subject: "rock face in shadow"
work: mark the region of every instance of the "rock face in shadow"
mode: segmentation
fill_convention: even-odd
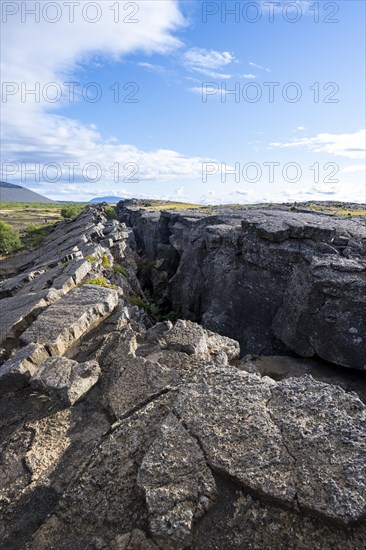
[[[140,245],[130,229],[115,220],[107,221],[101,207],[91,208],[74,221],[57,226],[36,253],[7,259],[1,269],[12,273],[0,286],[4,291],[0,302],[19,301],[32,286],[31,297],[37,292],[57,293],[58,300],[43,303],[29,315],[29,301],[22,318],[17,308],[16,330],[4,347],[0,364],[0,539],[2,548],[36,550],[120,550],[281,549],[364,550],[366,538],[366,407],[355,391],[364,397],[365,373],[328,365],[320,370],[314,358],[240,356],[239,342],[186,319],[156,321],[136,275],[137,260],[130,244]],[[59,242],[62,254],[52,260],[50,247]],[[159,265],[177,267],[175,254]],[[276,238],[283,238],[288,230],[282,226]]]
[[[133,228],[137,252],[141,258],[143,274],[157,295],[168,291],[173,309],[185,318],[200,322],[205,328],[234,338],[240,342],[243,354],[273,354],[291,351],[303,357],[317,356],[338,365],[361,369],[366,369],[366,227],[362,219],[348,219],[315,213],[293,212],[285,208],[217,208],[208,214],[203,211],[151,211],[135,202],[118,204],[118,218]]]

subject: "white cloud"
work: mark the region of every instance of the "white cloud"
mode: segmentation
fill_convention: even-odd
[[[88,24],[76,8],[74,23],[70,23],[66,15],[57,23],[51,24],[41,19],[40,23],[32,22],[32,18],[25,24],[11,18],[3,26],[2,74],[4,82],[25,83],[30,89],[38,81],[42,90],[46,83],[55,82],[62,86],[64,82],[76,80],[74,75],[85,65],[101,64],[110,59],[118,60],[131,53],[167,53],[182,45],[172,34],[178,28],[184,26],[185,22],[175,0],[155,0],[139,3],[138,23],[132,24],[114,23],[111,7],[117,3],[108,0],[98,4],[103,9],[103,15],[98,23]],[[64,162],[78,162],[81,167],[90,162],[97,163],[102,167],[103,181],[110,182],[110,188],[115,188],[113,175],[109,168],[118,160],[122,170],[122,181],[132,170],[123,170],[124,164],[133,162],[138,165],[139,171],[136,177],[143,181],[201,177],[202,161],[211,160],[185,156],[175,151],[160,149],[149,151],[143,151],[130,144],[121,143],[114,137],[105,138],[93,124],[86,124],[56,113],[63,103],[51,104],[43,99],[37,104],[31,96],[23,103],[19,94],[7,97],[7,102],[3,103],[2,154],[3,162],[38,163],[58,162],[63,168]],[[44,188],[55,194],[74,190],[66,183],[61,181],[55,184],[45,183]],[[99,184],[87,185],[82,193],[94,194]],[[122,7],[127,2],[119,2],[121,15],[125,16],[130,10],[123,12]],[[76,182],[81,170],[76,168]],[[145,68],[152,69],[153,64],[145,64]],[[230,59],[224,54],[223,59]]]
[[[186,68],[191,71],[194,71],[209,77],[214,78],[230,79],[232,75],[222,72],[223,69],[232,63],[236,61],[235,57],[229,52],[222,52],[200,48],[192,48],[186,51],[183,57],[183,61]]]
[[[249,62],[249,65],[259,69],[262,70],[263,70],[270,73],[271,72],[272,72],[270,68],[264,67],[253,62]]]
[[[297,129],[299,131],[303,131],[307,130],[307,128],[303,126],[298,126]]]
[[[306,201],[315,200],[322,201],[326,200],[333,201],[339,201],[360,203],[364,203],[366,199],[365,191],[365,185],[361,183],[357,184],[352,184],[345,182],[338,182],[340,183],[326,184],[319,183],[304,189],[286,189],[279,194],[283,201]]]
[[[239,75],[241,78],[250,79],[255,79],[256,77],[257,76],[251,73],[247,73],[249,74],[245,74]]]
[[[363,165],[352,165],[348,166],[343,169],[342,170],[343,173],[352,173],[365,172],[366,170],[366,166],[365,164]]]
[[[270,147],[275,148],[305,148],[318,153],[324,152],[335,156],[339,156],[357,159],[365,158],[365,150],[366,130],[362,129],[351,134],[335,134],[323,133],[313,137],[297,139],[287,143],[276,142],[270,144]]]
[[[203,95],[204,93],[204,88],[201,84],[201,86],[198,86],[189,88],[187,89],[193,93]]]
[[[145,69],[149,71],[160,75],[163,76],[171,75],[172,73],[168,69],[161,65],[148,63],[149,62],[140,62],[136,64],[138,65],[138,66]]]

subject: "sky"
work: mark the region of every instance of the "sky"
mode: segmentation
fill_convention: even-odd
[[[1,180],[25,186],[56,200],[87,201],[95,197],[152,198],[207,204],[338,200],[366,203],[365,164],[365,4],[363,0],[321,1],[206,1],[192,0],[98,1],[1,1],[1,57],[2,91]]]

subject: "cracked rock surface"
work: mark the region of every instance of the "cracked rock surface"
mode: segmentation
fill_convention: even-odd
[[[321,213],[288,208],[284,205],[269,207],[218,207],[207,209],[158,210],[147,201],[121,201],[117,206],[118,218],[132,227],[135,237],[134,246],[149,274],[148,283],[159,297],[168,292],[174,309],[184,318],[201,323],[206,328],[237,340],[246,354],[269,355],[283,354],[289,350],[303,357],[319,357],[333,364],[362,370],[366,369],[366,228],[363,217],[342,218]]]
[[[198,444],[173,414],[169,414],[162,424],[156,437],[144,458],[140,467],[137,482],[144,489],[149,516],[149,523],[151,532],[155,537],[170,540],[174,543],[187,544],[190,540],[193,521],[200,517],[215,502],[217,494],[215,481]]]
[[[365,380],[363,372],[322,364],[319,359],[248,355],[234,338],[214,332],[190,320],[159,320],[149,313],[149,306],[137,276],[139,259],[131,247],[137,247],[134,232],[116,220],[107,220],[102,206],[89,209],[74,221],[58,223],[37,251],[6,259],[0,269],[8,278],[0,285],[0,306],[3,302],[10,318],[8,303],[16,304],[12,328],[7,325],[0,361],[0,543],[2,548],[36,550],[235,550],[249,549],[310,550],[363,550],[366,545],[366,432]],[[251,214],[242,218],[237,211],[238,221],[275,247],[292,240],[310,239],[319,246],[331,238],[335,247],[345,246],[331,222],[324,225],[319,217],[307,225]],[[192,214],[183,220],[176,214],[172,243],[183,251],[190,241],[187,232],[202,222]],[[216,248],[232,234],[232,225],[204,228],[206,246]],[[363,276],[357,257],[343,257],[331,268],[341,274]],[[167,244],[159,248],[164,269],[177,259]],[[156,237],[156,220],[170,219],[157,212],[145,221]],[[338,275],[328,280],[330,296],[339,283]],[[87,283],[103,277],[105,287]],[[296,344],[305,348],[310,342],[305,337]],[[299,282],[310,283],[299,269]],[[289,283],[297,270],[289,269]],[[44,292],[58,299],[42,299]],[[242,309],[243,318],[253,310]],[[295,325],[299,310],[292,312]],[[19,305],[26,296],[22,314]],[[153,251],[154,240],[147,241]],[[325,266],[318,262],[315,271]]]

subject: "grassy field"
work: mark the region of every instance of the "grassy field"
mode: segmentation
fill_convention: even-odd
[[[13,246],[8,252],[13,253],[21,249],[27,249],[40,245],[49,232],[49,227],[65,218],[61,214],[62,209],[68,208],[68,204],[64,203],[10,203],[0,202],[0,222],[3,222],[11,227],[21,239],[19,246]],[[71,208],[76,209],[75,216],[79,213],[85,205],[80,204],[70,204]],[[1,229],[0,239],[3,248],[4,233],[5,229]],[[3,253],[6,248],[0,250],[0,261],[4,257]]]
[[[362,217],[366,216],[366,211],[363,205],[352,205],[352,208],[347,208],[347,205],[342,203],[336,204],[330,204],[312,203],[307,206],[312,210],[340,216],[344,216],[348,217],[349,216]]]
[[[139,206],[141,208],[145,208],[149,210],[176,210],[199,209],[203,210],[207,208],[207,207],[198,204],[168,201],[150,200],[146,200],[141,199]]]
[[[61,215],[61,211],[68,204],[62,203],[8,203],[0,202],[0,220],[8,224],[21,233],[25,232],[28,229],[34,227],[39,228],[51,225],[63,219]]]
[[[218,213],[224,209],[239,210],[243,208],[257,209],[263,207],[276,207],[275,203],[251,204],[232,204],[216,206],[206,206],[197,204],[152,200],[140,200],[139,207],[148,210],[171,210],[175,211],[195,209],[210,214]],[[303,208],[317,212],[322,212],[343,217],[366,217],[365,205],[359,204],[328,202],[308,203],[297,203],[297,207]],[[287,206],[291,206],[289,203]]]

